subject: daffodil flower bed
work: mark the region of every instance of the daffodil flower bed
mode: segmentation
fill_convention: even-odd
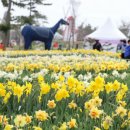
[[[55,56],[33,56],[21,57],[13,58],[1,57],[0,62],[0,70],[11,72],[15,70],[19,71],[24,70],[31,71],[31,72],[35,71],[39,71],[41,69],[47,69],[56,72],[67,72],[72,70],[77,71],[93,71],[98,72],[102,71],[119,70],[127,70],[129,66],[129,65],[125,60],[121,60],[121,59],[107,57],[103,55],[104,56],[97,56],[83,55],[85,56],[79,55],[72,55],[68,56],[59,55]]]
[[[118,54],[110,53],[100,52],[93,51],[75,50],[70,51],[72,52],[66,51],[63,52],[59,51],[46,51],[41,52],[31,51],[11,52],[10,54],[5,52],[0,52],[1,57],[0,62],[0,129],[3,130],[70,130],[68,129],[77,130],[130,130],[130,93],[129,88],[130,84],[128,79],[130,75],[129,70],[129,63],[124,60],[118,59]]]
[[[0,56],[11,57],[16,57],[20,56],[22,57],[29,56],[33,56],[37,55],[41,56],[45,56],[48,55],[46,56],[59,55],[72,55],[74,54],[79,55],[83,54],[81,55],[103,55],[113,57],[120,57],[120,53],[116,53],[104,51],[103,53],[103,51],[101,52],[94,50],[85,50],[79,49],[81,50],[61,50],[60,52],[60,50],[44,51],[39,51],[41,50],[33,51],[35,50],[31,51],[0,51]]]

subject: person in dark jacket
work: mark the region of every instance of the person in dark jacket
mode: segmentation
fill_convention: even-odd
[[[121,57],[125,59],[130,59],[130,40],[128,40],[128,44],[125,49],[125,52],[121,54]]]
[[[100,40],[96,40],[96,42],[93,46],[93,49],[95,49],[99,51],[102,51],[102,46],[100,42],[98,41]]]

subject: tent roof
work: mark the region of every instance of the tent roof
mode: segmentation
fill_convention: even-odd
[[[85,35],[85,39],[92,38],[90,39],[105,40],[116,40],[127,39],[127,38],[115,25],[110,18],[108,19],[107,20],[104,24],[104,25],[99,28],[94,32],[86,36]]]

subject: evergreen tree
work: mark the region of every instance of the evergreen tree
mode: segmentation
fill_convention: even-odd
[[[1,0],[1,1],[3,5],[3,6],[7,8],[7,12],[6,12],[4,17],[4,21],[1,25],[0,23],[0,30],[3,31],[4,35],[3,37],[3,41],[2,41],[5,45],[5,47],[7,47],[9,43],[10,35],[10,31],[9,31],[11,27],[11,22],[12,20],[11,13],[13,10],[13,6],[22,7],[26,6],[24,4],[19,1],[21,0],[17,1],[19,0],[15,1],[17,0]]]
[[[91,33],[97,29],[95,28],[91,28],[93,27],[89,24],[85,26],[84,27],[83,22],[78,28],[78,33],[77,40],[79,41],[83,41],[85,36]]]
[[[37,8],[38,5],[47,5],[47,6],[52,4],[46,3],[48,4],[45,4],[42,2],[45,0],[22,0],[22,4],[23,2],[25,6],[29,12],[29,16],[24,16],[18,17],[18,21],[22,23],[23,24],[27,23],[30,24],[38,24],[38,20],[40,19],[44,20],[45,23],[47,19],[47,17],[39,12]]]

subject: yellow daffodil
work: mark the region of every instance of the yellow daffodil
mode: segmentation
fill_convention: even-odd
[[[24,127],[26,124],[26,120],[25,116],[19,115],[17,115],[14,120],[15,125],[18,127]]]
[[[33,129],[36,130],[42,130],[42,128],[41,127],[33,126]]]
[[[73,101],[69,103],[68,106],[70,109],[75,109],[77,106],[76,102],[75,104],[74,101]]]
[[[49,116],[48,117],[48,113],[45,112],[47,111],[38,110],[40,111],[36,111],[35,114],[36,119],[40,120],[38,121],[43,121],[47,120]]]
[[[4,129],[5,130],[12,130],[13,129],[13,125],[11,125],[7,124]]]
[[[95,119],[100,117],[100,116],[103,112],[97,108],[95,107],[93,107],[90,111],[89,116],[90,114],[90,117]]]
[[[125,107],[120,106],[118,108],[117,106],[116,113],[116,114],[120,116],[122,118],[127,115],[127,109],[123,108]]]
[[[53,100],[49,100],[47,106],[51,109],[55,108],[56,106],[55,101]]]
[[[71,118],[71,120],[67,123],[70,129],[71,128],[76,128],[77,126],[76,119]]]

